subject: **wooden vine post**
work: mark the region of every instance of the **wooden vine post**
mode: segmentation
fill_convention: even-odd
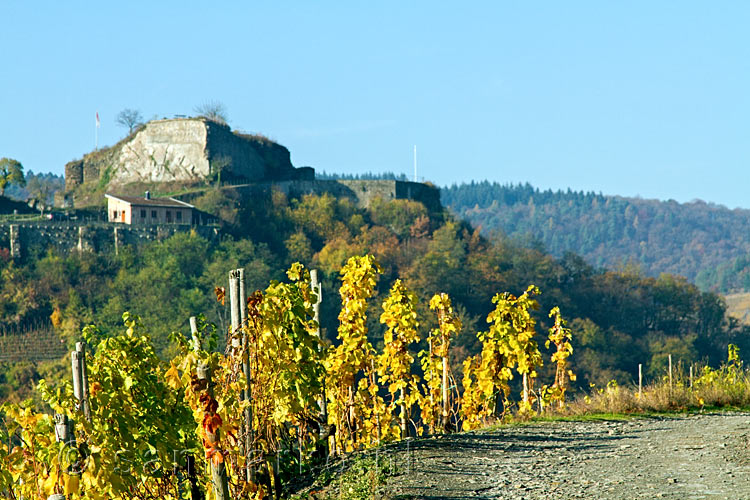
[[[430,406],[434,415],[430,422],[430,433],[438,429],[448,433],[450,425],[450,397],[451,393],[450,380],[449,349],[452,336],[457,335],[461,328],[461,323],[452,306],[451,301],[447,294],[442,293],[434,295],[430,302],[430,309],[437,311],[438,328],[430,334],[429,343],[429,364],[433,363],[435,356],[440,358],[439,366],[435,366],[433,377],[440,377],[439,383],[433,385],[433,389],[429,389],[430,399]],[[440,407],[436,407],[435,399],[440,399]]]
[[[90,421],[90,412],[89,399],[88,382],[85,352],[85,342],[76,342],[76,350],[71,352],[71,356],[73,379],[73,385],[74,395],[78,401],[77,408],[83,412],[85,419]]]
[[[237,270],[231,270],[229,273],[229,277],[230,317],[231,319],[229,340],[232,350],[241,348],[241,340],[236,335],[240,327],[239,285],[239,279]]]
[[[672,356],[670,353],[668,356],[668,360],[669,382],[669,389],[670,397],[671,399],[673,388],[673,377],[672,360]]]
[[[74,395],[77,401],[76,405],[76,409],[82,412],[86,420],[91,421],[86,361],[85,346],[85,342],[77,342],[75,350],[71,352],[71,358],[73,385]],[[61,442],[72,447],[76,447],[75,426],[75,422],[65,414],[55,413],[53,418],[55,423],[54,428],[56,442]],[[65,494],[56,493],[49,496],[47,500],[65,500]]]
[[[642,401],[642,385],[643,379],[642,368],[642,364],[639,363],[638,368],[638,393],[639,401]]]
[[[448,352],[447,345],[448,339],[444,335],[443,343],[442,370],[442,420],[441,425],[444,433],[448,431],[449,423],[449,381],[448,377],[449,375]],[[441,314],[444,316],[445,312],[441,310]]]
[[[216,459],[216,455],[210,457],[210,463],[212,478],[212,486],[216,500],[229,500],[228,482],[225,461],[218,451],[219,459]],[[210,367],[204,363],[200,363],[196,368],[196,373],[198,380],[203,381],[205,384],[207,395],[213,400],[213,388]],[[212,432],[204,427],[204,431],[206,435],[206,439],[212,450],[216,450],[220,437],[220,430],[217,428]]]
[[[231,340],[233,350],[240,348],[243,357],[242,362],[242,370],[247,384],[241,395],[243,400],[249,402],[244,414],[244,447],[246,460],[245,473],[245,479],[249,482],[255,482],[255,471],[252,463],[254,458],[253,447],[254,437],[252,427],[252,376],[250,368],[250,353],[249,338],[247,330],[247,298],[244,268],[239,268],[229,271],[230,310],[231,314]],[[241,329],[242,333],[241,337],[237,338],[237,332]]]
[[[314,317],[317,327],[317,334],[320,338],[321,334],[320,321],[320,308],[322,300],[322,286],[319,281],[318,276],[318,271],[315,269],[310,270],[311,288],[314,293],[315,293],[317,298],[316,301],[313,305]]]
[[[692,362],[689,368],[689,386],[692,390],[693,386],[694,374],[693,368],[693,365]]]
[[[249,482],[255,482],[255,468],[252,466],[254,437],[252,425],[252,377],[250,365],[250,341],[247,329],[247,295],[244,268],[237,269],[239,283],[239,295],[240,321],[243,328],[242,344],[243,346],[243,371],[247,384],[244,393],[245,400],[248,401],[248,406],[245,411],[245,447],[248,452],[246,460],[246,480]]]
[[[202,500],[204,496],[199,485],[197,472],[195,458],[192,454],[187,454],[186,457],[185,469],[191,488],[191,499],[196,500]],[[193,348],[196,352],[202,349],[197,323],[197,318],[194,316],[190,316],[189,321],[193,343]]]
[[[54,414],[55,428],[55,436],[56,442],[61,442],[74,447],[76,443],[74,430],[75,428],[75,422],[65,414],[57,413]]]
[[[191,331],[191,336],[193,343],[194,351],[200,351],[202,347],[201,344],[197,324],[197,319],[194,315],[189,318],[189,322]]]
[[[55,439],[57,443],[62,443],[74,449],[77,445],[75,434],[75,422],[63,413],[54,413],[55,431]],[[48,500],[65,500],[65,495],[57,493],[59,494],[53,494],[48,497]],[[76,471],[74,466],[70,466],[66,472],[67,474],[76,473],[80,473],[80,471]]]
[[[319,398],[318,403],[320,410],[320,414],[321,428],[319,437],[322,441],[321,445],[323,454],[328,457],[330,446],[328,441],[333,438],[329,438],[327,402],[325,383],[325,379],[323,376],[321,397]],[[322,285],[319,280],[317,269],[310,270],[311,288],[316,296],[316,300],[313,305],[314,319],[316,326],[316,334],[322,341],[322,333],[320,325],[320,309],[322,301]]]

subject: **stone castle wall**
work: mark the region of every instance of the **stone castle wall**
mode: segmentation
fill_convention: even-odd
[[[161,240],[179,232],[195,231],[203,237],[211,241],[218,240],[220,236],[218,226],[196,226],[172,224],[152,225],[129,225],[100,222],[84,222],[34,221],[35,222],[0,223],[0,248],[7,248],[13,258],[23,258],[32,253],[39,255],[52,248],[60,252],[79,251],[113,252],[125,245],[137,245],[156,240]]]
[[[398,199],[408,199],[421,202],[430,212],[440,212],[442,209],[439,190],[433,186],[419,183],[391,180],[300,180],[265,182],[234,186],[223,188],[237,191],[243,200],[250,200],[263,196],[269,195],[272,190],[276,189],[291,197],[297,197],[307,194],[313,194],[317,195],[328,194],[337,198],[347,198],[351,200],[357,205],[364,208],[368,207],[375,198],[381,198],[386,201]],[[190,203],[204,193],[197,191],[189,195],[179,197],[184,201]]]
[[[247,135],[234,133],[226,126],[212,122],[206,122],[207,136],[205,147],[206,154],[210,161],[220,163],[229,161],[222,174],[222,179],[245,179],[253,181],[295,179],[296,169],[292,166],[289,149],[260,136]]]
[[[64,174],[66,191],[71,191],[83,183],[83,160],[74,160],[65,165],[65,172]]]
[[[422,202],[428,210],[435,212],[440,211],[441,207],[439,190],[433,186],[426,184],[406,181],[392,180],[337,180],[331,182],[336,182],[350,189],[361,206],[368,206],[376,197],[387,201],[397,199],[408,199]]]

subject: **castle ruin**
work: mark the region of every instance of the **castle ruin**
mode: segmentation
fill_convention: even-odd
[[[87,154],[82,159],[69,162],[65,167],[66,198],[76,205],[81,201],[95,204],[101,201],[102,195],[86,200],[81,195],[104,191],[127,194],[140,193],[143,186],[158,183],[197,187],[212,184],[223,184],[225,189],[239,189],[246,197],[260,189],[279,189],[290,195],[329,193],[339,197],[348,197],[361,206],[368,206],[374,198],[393,199],[413,199],[421,202],[432,211],[441,211],[439,192],[433,185],[395,180],[317,180],[312,167],[293,167],[287,148],[263,136],[238,133],[225,124],[199,117],[155,120],[147,123],[114,146]]]
[[[259,182],[314,178],[314,171],[309,168],[295,168],[291,163],[289,149],[260,135],[251,135],[234,132],[226,125],[202,118],[152,120],[115,146],[87,154],[83,159],[70,162],[65,166],[66,192],[73,192],[82,185],[105,185],[108,189],[133,183],[166,183],[170,182],[197,183],[219,179],[223,181],[242,182]]]

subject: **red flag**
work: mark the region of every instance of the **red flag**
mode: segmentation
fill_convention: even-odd
[[[100,128],[100,120],[99,115],[97,110],[96,115],[96,127],[99,128]]]

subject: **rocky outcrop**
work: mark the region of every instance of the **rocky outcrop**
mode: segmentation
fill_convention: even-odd
[[[202,118],[186,118],[149,121],[136,132],[113,147],[90,153],[81,160],[71,162],[66,165],[66,191],[71,191],[84,184],[94,183],[105,188],[135,183],[166,182],[199,182],[220,177],[222,181],[257,182],[297,179],[310,176],[308,171],[292,167],[288,149],[262,136],[240,134],[232,131],[228,126]]]

